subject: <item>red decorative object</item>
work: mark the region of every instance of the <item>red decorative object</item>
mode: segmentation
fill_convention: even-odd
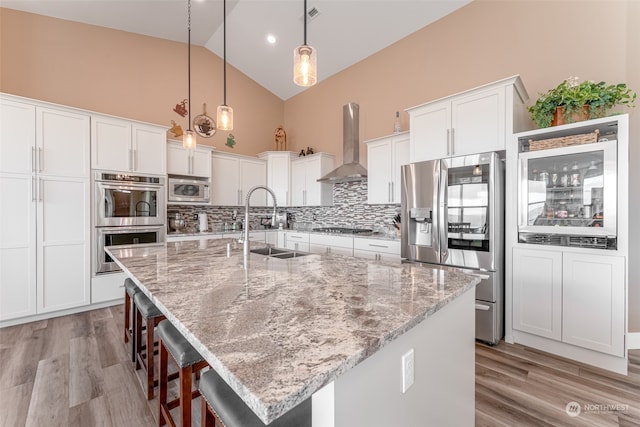
[[[181,102],[177,104],[173,110],[174,111],[182,117],[184,117],[188,114],[187,105],[188,101],[186,99]]]

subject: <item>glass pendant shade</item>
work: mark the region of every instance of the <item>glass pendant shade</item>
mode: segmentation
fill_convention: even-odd
[[[294,62],[293,79],[295,84],[305,87],[313,86],[317,81],[317,54],[314,48],[305,44],[294,49]]]
[[[221,105],[217,107],[217,121],[218,129],[222,130],[226,130],[228,131],[233,130],[233,109],[226,105]]]
[[[184,132],[183,139],[183,148],[188,149],[195,149],[196,147],[196,136],[194,131],[192,130],[187,130]]]

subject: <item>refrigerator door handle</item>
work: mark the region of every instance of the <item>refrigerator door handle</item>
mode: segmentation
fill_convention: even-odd
[[[438,226],[440,261],[442,263],[446,263],[448,256],[448,231],[447,208],[448,186],[448,170],[445,163],[441,161],[441,167],[439,173],[439,185],[438,192],[439,196],[438,213]]]
[[[491,307],[487,305],[475,303],[475,308],[476,310],[489,311]]]

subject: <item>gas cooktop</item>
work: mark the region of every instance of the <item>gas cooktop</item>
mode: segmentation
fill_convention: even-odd
[[[322,227],[320,228],[313,228],[312,231],[328,233],[343,234],[352,234],[367,233],[371,233],[372,229],[355,228],[337,227]]]

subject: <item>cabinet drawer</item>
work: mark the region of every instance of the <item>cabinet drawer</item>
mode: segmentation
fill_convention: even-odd
[[[309,243],[313,244],[353,249],[353,240],[354,240],[352,236],[338,236],[319,234],[309,234]]]
[[[391,254],[400,256],[400,241],[390,240],[362,239],[364,238],[354,238],[354,250],[360,250]]]

